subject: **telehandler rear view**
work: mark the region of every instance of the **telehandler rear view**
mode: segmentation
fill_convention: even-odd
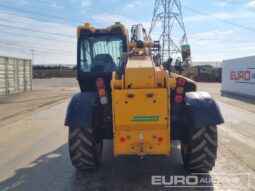
[[[129,41],[127,30],[122,24],[118,23],[106,28],[101,29],[93,28],[87,23],[78,28],[78,40],[77,77],[81,91],[73,97],[68,107],[65,124],[69,129],[69,148],[72,164],[79,169],[89,169],[97,168],[100,164],[103,146],[103,140],[108,139],[113,140],[114,156],[125,155],[136,155],[142,157],[146,155],[171,155],[171,140],[180,140],[181,146],[181,151],[185,168],[191,172],[209,172],[215,164],[217,153],[217,125],[222,124],[223,120],[221,113],[216,103],[207,92],[197,92],[195,82],[182,76],[170,72],[154,62],[152,50],[160,47],[152,41],[141,24],[133,26],[131,32],[131,40]]]

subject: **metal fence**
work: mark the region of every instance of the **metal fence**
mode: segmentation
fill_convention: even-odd
[[[4,95],[17,92],[30,91],[32,91],[32,64],[31,60],[22,59],[6,57],[1,57],[0,55],[0,95]]]

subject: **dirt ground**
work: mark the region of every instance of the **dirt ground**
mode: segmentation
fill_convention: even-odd
[[[255,113],[255,100],[250,98],[243,97],[235,95],[226,95],[222,96],[221,93],[221,83],[197,83],[198,87],[198,91],[205,91],[209,93],[218,101],[223,102],[227,104],[232,105],[241,109],[244,109],[249,111]]]
[[[73,78],[53,78],[49,79],[33,79],[33,92],[26,92],[8,95],[6,96],[0,96],[0,127],[9,123],[16,120],[21,119],[25,116],[40,111],[57,104],[63,102],[68,99],[74,94],[79,91],[77,80]],[[231,96],[225,97],[221,96],[221,83],[198,83],[198,91],[206,91],[210,93],[216,100],[253,112],[255,112],[255,101],[250,99],[236,96]]]
[[[40,111],[57,104],[62,102],[69,98],[74,94],[79,91],[78,85],[77,81],[73,78],[59,78],[61,79],[55,78],[50,79],[33,79],[33,92],[24,92],[15,94],[11,94],[6,96],[0,96],[0,127],[9,123],[15,120],[21,119],[26,116],[32,113]]]

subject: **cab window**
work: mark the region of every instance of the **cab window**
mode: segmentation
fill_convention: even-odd
[[[122,54],[123,48],[123,42],[121,38],[111,37],[106,37],[102,36],[104,37],[91,37],[84,39],[81,40],[80,47],[80,67],[83,72],[110,72],[114,71],[119,68],[120,60]]]

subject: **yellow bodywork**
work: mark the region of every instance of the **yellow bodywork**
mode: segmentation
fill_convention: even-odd
[[[114,155],[120,155],[169,155],[171,146],[170,143],[170,89],[175,87],[176,83],[174,79],[170,79],[168,72],[159,67],[156,67],[149,56],[131,56],[126,64],[125,75],[119,76],[115,73],[113,73],[111,85],[112,85],[112,101],[113,121],[114,143]]]

